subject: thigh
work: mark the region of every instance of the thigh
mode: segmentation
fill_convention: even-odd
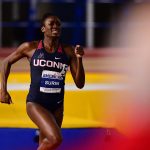
[[[51,113],[53,114],[56,121],[59,127],[61,128],[63,119],[64,107],[62,103],[56,110]]]
[[[59,127],[61,128],[63,119],[63,114],[64,108],[63,104],[60,106],[54,111],[52,113]],[[39,134],[39,145],[43,140],[44,139],[46,138],[42,131],[40,131]]]
[[[52,113],[51,113],[43,107],[40,105],[36,103],[30,102],[28,102],[27,105],[27,113],[31,120],[39,127],[40,131],[44,134],[46,138],[51,139],[48,137],[56,135],[61,135],[60,130],[60,128],[57,123]]]

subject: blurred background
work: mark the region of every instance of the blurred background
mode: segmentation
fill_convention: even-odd
[[[40,29],[40,25],[39,21],[44,13],[51,12],[59,16],[63,23],[62,29],[62,38],[63,42],[73,44],[79,43],[86,47],[108,47],[109,45],[108,39],[111,30],[113,26],[116,22],[120,13],[124,8],[123,13],[127,15],[129,13],[125,6],[128,0],[82,0],[84,1],[76,0],[17,0],[1,0],[0,5],[1,10],[0,17],[1,24],[0,37],[1,37],[0,44],[1,47],[12,47],[17,46],[24,41],[37,40],[41,38]],[[133,3],[135,0],[129,0]]]
[[[148,75],[150,61],[148,49],[150,49],[149,43],[149,32],[150,4],[148,0],[0,0],[0,62],[11,53],[23,42],[28,41],[39,40],[43,38],[40,29],[40,20],[43,14],[47,12],[51,12],[59,17],[62,22],[62,32],[61,41],[66,44],[70,44],[74,45],[79,44],[83,46],[85,50],[85,55],[83,61],[86,74],[86,82],[85,86],[81,91],[75,87],[69,70],[66,79],[65,108],[62,130],[64,141],[58,150],[150,150],[149,140],[150,135],[149,127],[150,123],[149,118],[150,113],[149,108],[149,79]],[[30,81],[30,73],[29,62],[25,59],[23,59],[13,65],[11,69],[11,73],[8,80],[8,89],[12,97],[14,104],[8,106],[0,103],[0,150],[35,150],[38,146],[36,140],[38,134],[36,126],[31,122],[26,113],[25,103]]]

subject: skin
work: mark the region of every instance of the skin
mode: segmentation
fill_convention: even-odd
[[[60,129],[61,127],[63,115],[63,110],[59,109],[52,113],[47,110],[38,104],[32,102],[28,102],[26,107],[27,109],[27,113],[28,115],[31,119],[38,127],[40,131],[39,144],[38,150],[52,150],[54,149],[60,145],[62,138]],[[22,58],[25,57],[30,61],[35,51],[38,46],[38,41],[35,41],[31,42],[27,42],[23,43],[10,55],[7,58],[6,57],[2,63],[1,76],[1,83],[0,102],[2,103],[11,104],[12,100],[10,95],[7,90],[7,80],[10,72],[11,66]],[[65,52],[71,59],[70,64],[70,68],[72,76],[76,85],[80,89],[84,87],[85,81],[85,75],[82,60],[83,54],[84,56],[84,52],[83,48],[79,45],[76,45],[76,47],[64,45],[63,47],[65,51]],[[49,16],[45,21],[41,29],[44,35],[44,41],[43,41],[45,49],[48,53],[54,52],[55,49],[58,48],[60,33],[61,35],[61,23],[58,17],[54,16]]]

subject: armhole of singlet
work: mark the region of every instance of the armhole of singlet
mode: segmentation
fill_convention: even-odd
[[[41,44],[42,42],[42,40],[39,40],[38,43],[37,47],[34,52],[31,58],[30,63],[31,63],[36,51],[38,50],[40,42]],[[43,46],[43,45],[42,44],[42,46]],[[41,46],[41,48],[42,48],[42,47]]]
[[[70,66],[70,63],[71,57],[67,55],[64,49],[63,44],[60,43],[59,47],[61,47],[62,51],[62,53],[64,53],[68,59],[69,64]]]

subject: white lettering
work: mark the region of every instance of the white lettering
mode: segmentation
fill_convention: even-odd
[[[44,67],[46,64],[45,65],[46,61],[47,60],[40,60],[40,66]]]
[[[53,63],[52,61],[47,61],[46,64],[47,67],[52,67]]]
[[[62,70],[63,75],[66,70],[67,72],[68,65],[58,62],[52,61],[47,60],[47,61],[43,59],[35,59],[33,60],[33,64],[34,66],[38,66],[45,67],[43,66],[51,67],[55,68],[62,69]]]
[[[45,85],[59,85],[59,82],[51,81],[45,81]]]
[[[61,88],[50,88],[40,87],[40,91],[46,93],[60,93],[61,92]]]
[[[36,62],[36,59],[33,60],[33,65],[35,66],[39,66],[39,60],[38,58]]]
[[[55,65],[59,70],[60,66],[59,68],[60,64],[61,63],[58,63],[54,62],[54,66],[53,66],[55,69]]]

